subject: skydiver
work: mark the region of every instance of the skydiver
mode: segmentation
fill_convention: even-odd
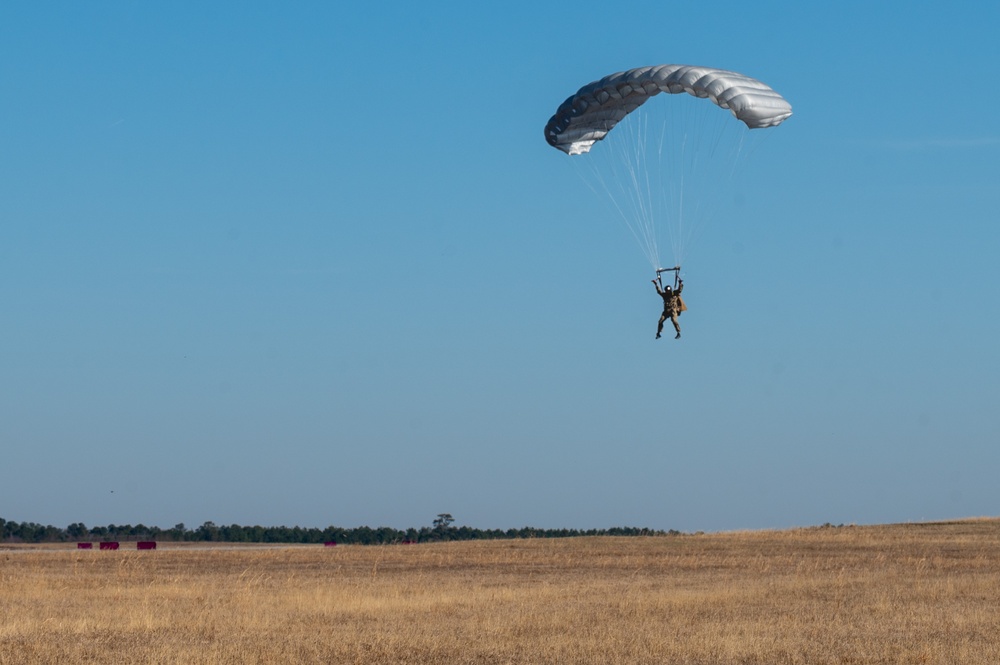
[[[683,280],[679,278],[677,290],[673,290],[671,286],[662,287],[659,279],[653,279],[652,281],[663,301],[663,311],[659,320],[656,336],[656,340],[660,338],[664,323],[669,317],[676,331],[675,339],[680,339],[681,333],[678,318],[681,312],[687,309],[680,295],[683,289]]]

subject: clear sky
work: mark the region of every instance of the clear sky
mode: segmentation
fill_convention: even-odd
[[[1000,510],[1000,315],[995,304],[1000,244],[1000,128],[997,124],[1000,4],[961,0],[933,9],[912,2],[581,2],[3,3],[0,7],[0,458],[0,518],[55,524],[221,524],[421,527],[443,511],[479,528],[640,526],[687,531],[911,521],[998,514]],[[649,282],[651,269],[627,231],[541,133],[558,104],[583,84],[615,71],[657,63],[689,63],[736,70],[764,80],[790,100],[796,114],[764,141],[729,209],[711,222],[685,257],[684,338],[653,340],[660,303]]]

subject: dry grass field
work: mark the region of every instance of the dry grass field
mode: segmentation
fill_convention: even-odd
[[[468,663],[875,664],[917,663],[983,665],[1000,663],[1000,520],[983,519],[934,524],[831,528],[639,538],[590,538],[324,548],[320,546],[198,549],[165,543],[157,551],[136,551],[131,543],[116,551],[13,547],[0,548],[0,663]]]

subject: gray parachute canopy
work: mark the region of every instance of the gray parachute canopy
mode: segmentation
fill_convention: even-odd
[[[790,104],[766,84],[736,72],[704,67],[681,65],[660,65],[633,69],[610,75],[585,86],[561,104],[545,127],[545,137],[549,144],[571,155],[587,153],[596,141],[601,140],[618,122],[653,96],[661,92],[675,94],[684,92],[705,99],[727,110],[752,129],[776,126],[792,115]]]

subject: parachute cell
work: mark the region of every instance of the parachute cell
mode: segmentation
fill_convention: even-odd
[[[654,96],[662,92],[670,94],[686,93],[701,98],[706,98],[723,109],[727,109],[750,129],[774,127],[792,115],[790,104],[770,87],[760,81],[732,71],[687,65],[660,65],[633,69],[610,75],[585,86],[562,103],[545,127],[545,137],[549,144],[570,155],[586,154],[596,141],[602,140],[617,123]]]

